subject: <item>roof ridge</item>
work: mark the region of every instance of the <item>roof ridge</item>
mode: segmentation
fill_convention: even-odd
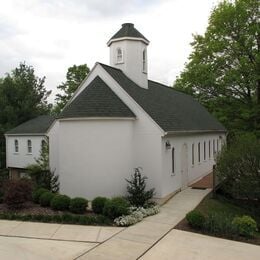
[[[111,68],[122,72],[122,73],[124,72],[120,69],[106,64],[99,62],[95,62],[97,63],[101,65],[101,66],[105,66]]]

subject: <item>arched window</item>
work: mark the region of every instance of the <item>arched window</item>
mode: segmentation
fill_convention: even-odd
[[[208,143],[208,147],[209,159],[211,158],[211,141],[209,139]]]
[[[198,144],[198,161],[200,164],[201,159],[200,148],[200,141]]]
[[[121,48],[117,48],[117,63],[122,63],[123,61],[123,52]]]
[[[204,140],[204,162],[206,159],[206,142]]]
[[[192,165],[194,165],[194,142],[192,145]]]
[[[27,151],[30,155],[32,152],[32,141],[31,140],[27,140]]]
[[[143,63],[143,72],[146,72],[146,50],[143,50],[142,65]]]
[[[175,169],[175,150],[176,149],[172,148],[172,173],[174,173]]]
[[[19,151],[19,144],[17,139],[14,140],[14,145],[15,153],[18,153]]]

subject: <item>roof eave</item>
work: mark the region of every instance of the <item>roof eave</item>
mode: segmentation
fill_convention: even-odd
[[[168,135],[172,135],[187,134],[205,133],[226,133],[227,131],[228,130],[224,130],[218,129],[220,130],[189,130],[173,131],[167,131],[165,132],[165,136]]]
[[[141,41],[143,42],[147,45],[149,45],[150,42],[147,40],[143,38],[139,37],[131,37],[125,36],[127,37],[123,37],[112,39],[110,39],[107,43],[108,48],[113,42],[114,42],[126,40],[137,41]]]
[[[7,133],[3,135],[7,136],[44,136],[47,134],[45,133]]]

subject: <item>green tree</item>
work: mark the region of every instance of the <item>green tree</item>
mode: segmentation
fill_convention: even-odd
[[[57,88],[62,91],[62,93],[56,95],[56,101],[57,103],[55,107],[53,112],[56,114],[60,113],[63,108],[72,96],[78,87],[88,74],[90,70],[89,69],[86,63],[81,65],[74,65],[71,67],[69,67],[66,76],[66,81],[61,84]]]
[[[177,79],[173,87],[177,89],[194,96],[230,130],[241,131],[253,131],[260,134],[260,10],[260,2],[257,0],[237,0],[235,1],[223,1],[212,11],[207,29],[204,35],[195,35],[192,44],[193,50],[186,65],[184,70]]]
[[[48,96],[50,95],[51,91],[47,91],[44,85],[45,77],[40,78],[35,75],[34,67],[30,66],[25,63],[20,63],[18,67],[11,71],[11,73],[7,73],[0,81],[0,168],[3,168],[5,163],[5,142],[4,133],[8,130],[22,123],[39,115],[49,113],[51,106],[47,101]]]

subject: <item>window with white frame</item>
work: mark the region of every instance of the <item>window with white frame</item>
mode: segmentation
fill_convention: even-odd
[[[208,144],[208,148],[209,160],[211,157],[211,141],[209,139]]]
[[[216,152],[215,147],[215,139],[213,139],[213,154],[214,156]]]
[[[123,52],[121,48],[117,48],[116,54],[117,52],[116,62],[118,63],[122,63],[123,61]]]
[[[18,153],[19,151],[19,143],[17,139],[15,139],[14,142],[14,149],[15,153]]]
[[[217,152],[219,152],[219,140],[217,138]]]
[[[198,144],[198,161],[200,164],[201,159],[200,148],[200,141]]]
[[[194,142],[192,145],[192,165],[194,165]]]
[[[206,142],[204,140],[204,150],[203,148],[204,156],[204,162],[206,159]]]
[[[172,174],[174,174],[175,170],[175,150],[176,149],[172,148]]]
[[[31,154],[32,152],[32,141],[31,140],[27,140],[27,150],[28,154]]]
[[[146,72],[146,50],[143,50],[143,55],[142,60],[143,62],[142,61],[143,67],[143,72]]]

